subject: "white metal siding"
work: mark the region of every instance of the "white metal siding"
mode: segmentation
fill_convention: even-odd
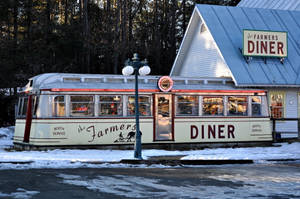
[[[200,33],[201,27],[204,24],[198,23],[193,39],[187,52],[183,62],[181,71],[179,75],[186,77],[231,77],[230,72],[225,62],[221,56],[217,48],[212,36],[208,29],[204,32]]]
[[[297,92],[288,91],[290,92],[286,92],[286,117],[289,118],[297,118],[298,115],[297,110],[298,109],[297,106]]]
[[[288,118],[297,118],[298,116],[298,107],[297,98],[298,93],[295,91],[287,91],[289,92],[286,92],[285,100],[286,98],[285,107],[285,117]],[[289,137],[297,137],[297,133],[296,133],[298,129],[297,125],[297,121],[287,121],[285,122],[278,122],[276,126],[276,130],[278,131],[287,132],[296,132],[294,133],[290,133],[282,134],[282,137],[286,138]]]
[[[200,24],[202,23],[201,19],[195,9],[192,15],[187,28],[183,39],[179,50],[176,57],[170,73],[170,76],[180,76],[182,67],[182,64],[184,60],[184,58],[188,52],[188,50],[194,37],[194,35],[196,31],[196,27]]]

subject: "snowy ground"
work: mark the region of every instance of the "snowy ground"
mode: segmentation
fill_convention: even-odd
[[[113,162],[117,163],[123,159],[133,159],[133,150],[59,150],[37,151],[17,151],[5,150],[12,146],[12,140],[14,127],[10,127],[8,128],[0,128],[0,169],[12,169],[47,168],[69,168],[92,167],[128,167],[128,165],[107,163],[103,164],[92,164],[99,162]],[[258,162],[273,159],[300,159],[300,143],[294,143],[290,144],[286,143],[279,143],[272,147],[228,148],[205,149],[203,150],[177,151],[155,150],[142,150],[143,159],[146,159],[152,156],[167,156],[180,155],[185,156],[181,159],[196,160],[215,160],[238,159],[249,159]]]

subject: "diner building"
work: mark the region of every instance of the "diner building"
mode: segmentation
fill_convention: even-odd
[[[271,118],[292,118],[297,119],[300,115],[300,13],[300,1],[292,0],[287,3],[283,0],[276,0],[272,1],[264,0],[242,0],[237,7],[232,7],[211,5],[197,4],[193,12],[188,26],[170,73],[170,77],[207,78],[229,78],[233,81],[236,88],[245,89],[253,88],[266,90],[268,94],[268,105]],[[294,121],[276,121],[276,130],[281,132],[282,137],[298,137],[298,123],[295,119]]]

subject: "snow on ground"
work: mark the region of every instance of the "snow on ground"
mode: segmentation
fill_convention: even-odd
[[[91,167],[123,167],[127,165],[117,164],[110,164],[110,162],[118,163],[121,159],[133,159],[133,150],[97,150],[93,149],[87,150],[76,150],[72,149],[66,150],[31,151],[20,151],[6,150],[7,148],[11,148],[13,145],[12,140],[14,127],[10,127],[8,128],[0,128],[0,169],[9,169],[16,168],[14,169],[35,168],[68,168]],[[260,147],[238,148],[222,148],[198,150],[180,151],[154,150],[142,150],[143,159],[147,159],[152,156],[173,156],[178,155],[185,156],[181,159],[190,160],[216,160],[239,159],[249,159],[257,161],[275,159],[300,159],[300,143],[294,143],[290,144],[286,143],[279,143],[272,147]],[[104,164],[94,164],[100,162],[109,162]]]
[[[256,172],[227,172],[223,173],[213,172],[201,179],[197,183],[184,181],[180,182],[172,183],[172,180],[161,180],[161,178],[149,177],[145,177],[118,175],[119,174],[109,176],[103,175],[97,175],[90,177],[77,175],[59,174],[56,176],[62,179],[62,183],[82,187],[98,192],[112,194],[120,197],[137,198],[162,198],[166,199],[183,198],[258,198],[297,198],[300,196],[300,192],[297,188],[297,185],[300,185],[299,174],[287,173],[288,172],[276,173],[263,173],[255,171]],[[207,179],[215,179],[218,183],[214,184]]]
[[[0,191],[0,198],[11,198],[24,199],[28,199],[32,198],[32,196],[37,194],[40,192],[36,191],[28,191],[22,188],[17,188],[17,192],[13,192],[9,194],[5,193],[1,193]]]
[[[12,142],[13,137],[14,127],[9,127],[7,128],[0,128],[0,150],[2,149],[13,145],[13,140]]]

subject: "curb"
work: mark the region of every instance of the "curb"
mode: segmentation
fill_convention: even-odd
[[[236,164],[253,164],[254,160],[245,159],[227,160],[191,160],[171,159],[173,158],[167,159],[155,159],[151,158],[147,160],[131,159],[123,159],[119,161],[115,162],[97,161],[79,161],[79,162],[83,163],[92,164],[123,164],[140,165],[144,164],[145,165],[152,165],[157,164],[169,166],[174,166],[195,165],[215,165]],[[30,164],[34,162],[35,161],[0,161],[0,164]],[[285,162],[300,161],[300,159],[268,159],[264,161],[273,162],[271,161],[280,162]],[[76,163],[77,161],[73,161],[75,162],[70,162],[72,163]]]
[[[187,165],[215,165],[232,164],[252,164],[255,162],[252,160],[245,159],[247,160],[240,159],[236,159],[238,160],[181,160],[181,163]]]
[[[155,164],[159,164],[172,166],[181,165],[214,165],[233,164],[251,164],[255,162],[252,160],[176,160],[172,159],[168,160],[147,160],[129,159],[124,159],[120,161],[120,163],[127,164],[135,164],[133,165],[142,164],[150,165]]]
[[[0,164],[30,164],[34,162],[35,161],[0,161]]]
[[[295,161],[300,161],[300,159],[294,158],[291,158],[287,159],[269,159],[265,161],[269,161],[272,162],[270,161],[282,162]]]

